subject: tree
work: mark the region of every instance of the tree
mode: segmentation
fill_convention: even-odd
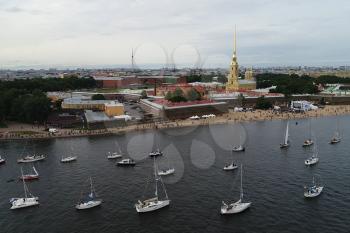
[[[264,110],[272,108],[272,106],[271,102],[266,99],[265,100],[265,96],[262,96],[258,98],[256,104],[256,108],[259,109],[264,109]]]
[[[171,92],[170,91],[166,93],[165,98],[166,100],[171,101],[172,96],[173,96]]]
[[[105,100],[105,96],[101,94],[96,94],[92,96],[91,99],[94,100]]]
[[[143,99],[147,99],[148,97],[147,93],[144,89],[141,93],[141,98]]]
[[[240,93],[237,98],[238,102],[241,107],[244,105],[245,98],[243,94],[241,93]]]
[[[187,99],[190,101],[200,100],[201,99],[201,95],[200,94],[196,89],[192,88],[191,88],[189,92],[187,94]]]

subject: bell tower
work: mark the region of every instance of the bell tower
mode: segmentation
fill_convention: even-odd
[[[228,81],[226,84],[226,91],[238,91],[239,89],[238,76],[239,78],[239,66],[237,61],[237,57],[236,40],[236,28],[235,26],[234,41],[234,50],[230,66],[230,71],[228,77]]]

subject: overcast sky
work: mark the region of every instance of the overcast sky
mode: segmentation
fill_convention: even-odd
[[[173,60],[178,67],[183,66],[225,67],[229,65],[233,47],[233,38],[234,26],[237,25],[238,51],[238,60],[241,65],[249,66],[276,65],[350,65],[350,0],[177,0],[0,0],[0,68],[23,67],[81,67],[130,66],[132,48],[136,48],[135,61],[140,67],[155,64],[165,65]]]

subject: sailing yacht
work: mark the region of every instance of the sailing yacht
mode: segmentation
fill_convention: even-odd
[[[2,158],[1,154],[0,157],[0,165],[5,163],[6,162],[4,158]]]
[[[228,165],[225,165],[223,169],[223,170],[228,171],[234,170],[238,168],[238,167],[234,162],[232,158],[232,162]]]
[[[303,147],[307,147],[313,145],[314,143],[312,139],[311,126],[311,120],[309,120],[309,138],[304,141],[303,146]]]
[[[99,199],[98,200],[97,195],[93,187],[93,185],[91,177],[90,178],[90,193],[86,196],[84,198],[82,194],[80,201],[75,206],[77,210],[81,210],[88,209],[95,207],[96,207],[102,204],[102,199]]]
[[[170,201],[167,194],[165,187],[160,176],[158,176],[156,163],[154,157],[154,169],[155,189],[155,197],[149,198],[151,199],[143,200],[144,201],[138,200],[138,201],[135,205],[136,210],[138,213],[142,213],[154,211],[170,205]],[[160,182],[164,191],[165,195],[165,199],[160,200],[158,194],[158,182]]]
[[[22,174],[19,178],[20,180],[24,180],[28,181],[32,180],[39,179],[39,174],[34,166],[33,167],[34,174],[28,174],[24,175]]]
[[[34,197],[29,191],[24,179],[22,179],[23,183],[24,192],[25,196],[24,198],[13,198],[10,200],[11,206],[10,210],[11,209],[17,209],[29,207],[37,205],[39,205],[38,199],[39,199],[38,197]],[[23,172],[21,168],[21,174],[23,178]],[[28,196],[28,192],[30,196],[29,198]]]
[[[165,176],[170,175],[175,173],[175,168],[174,168],[170,166],[170,162],[168,156],[166,156],[166,157],[168,164],[168,168],[164,169],[162,169],[158,170],[158,175],[161,176]]]
[[[313,181],[311,186],[307,187],[306,185],[304,188],[304,197],[309,198],[311,198],[319,196],[323,190],[324,186],[323,186],[319,184],[318,185],[316,181],[315,183],[315,177],[313,177]]]
[[[70,156],[66,157],[62,157],[61,159],[61,163],[67,163],[72,162],[77,160],[77,156]]]
[[[29,155],[23,158],[17,160],[18,163],[28,163],[33,162],[40,161],[45,159],[45,156],[43,155],[35,155],[35,154],[31,156]]]
[[[223,200],[222,203],[221,210],[221,214],[234,214],[242,212],[250,207],[252,203],[250,202],[243,202],[243,190],[242,179],[243,171],[243,167],[241,164],[241,175],[240,194],[240,199],[237,201],[233,203],[229,204],[226,204]]]
[[[284,141],[281,145],[280,143],[280,148],[288,148],[290,146],[289,143],[289,120],[287,123],[285,135],[284,140]]]
[[[162,156],[164,154],[160,151],[159,147],[156,151],[153,151],[149,153],[149,156],[152,157]]]
[[[122,156],[122,154],[119,148],[119,152],[108,152],[107,159],[115,159],[123,157]]]
[[[331,138],[330,144],[335,144],[340,142],[341,140],[341,138],[339,132],[339,120],[337,120],[337,123],[336,130],[332,139]]]
[[[242,137],[240,134],[240,145],[238,146],[234,146],[232,149],[232,151],[236,152],[240,152],[245,151],[245,148],[242,141]]]
[[[318,153],[317,146],[316,143],[313,149],[313,155],[309,158],[306,160],[305,159],[305,164],[306,166],[310,166],[315,164],[319,162]]]

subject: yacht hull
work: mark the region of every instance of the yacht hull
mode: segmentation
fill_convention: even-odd
[[[139,213],[143,213],[155,211],[159,209],[163,208],[169,205],[170,205],[170,200],[164,200],[162,201],[157,201],[151,202],[147,205],[144,206],[139,203],[137,204],[135,204],[136,211]]]
[[[221,209],[221,214],[235,214],[240,213],[244,211],[250,207],[251,205],[251,204],[249,201],[248,203],[244,203],[234,204],[230,209],[230,206],[222,206]]]
[[[90,209],[101,205],[102,204],[102,200],[93,200],[95,201],[91,201],[84,203],[77,204],[76,206],[75,206],[77,210],[81,210]]]

